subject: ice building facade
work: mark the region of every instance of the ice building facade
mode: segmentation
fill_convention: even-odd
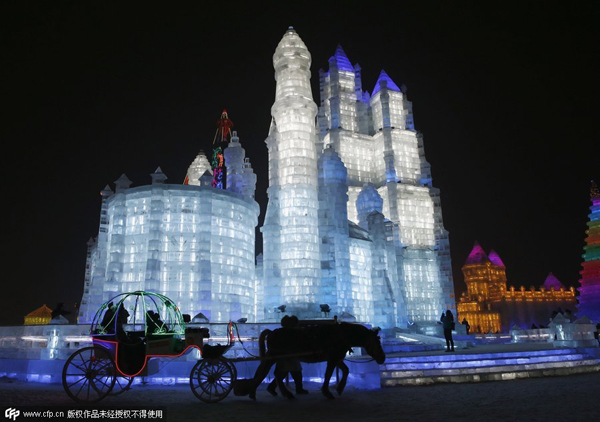
[[[256,320],[255,229],[258,223],[259,207],[254,198],[256,178],[234,131],[230,144],[225,150],[225,159],[235,181],[225,189],[213,189],[209,163],[202,152],[196,158],[188,171],[185,184],[166,184],[166,177],[159,168],[151,175],[153,184],[134,187],[124,174],[115,182],[116,188],[114,192],[107,186],[102,192],[101,218],[98,236],[88,243],[88,254],[84,290],[79,317],[79,323],[89,322],[100,305],[119,293],[140,290],[162,293],[172,299],[183,312],[193,316],[201,312],[212,321],[227,321],[246,317],[250,321]]]
[[[278,308],[307,317],[322,316],[320,305],[328,305],[336,314],[349,313],[359,320],[387,327],[435,321],[443,310],[455,308],[450,262],[448,235],[443,226],[439,193],[432,185],[429,165],[425,159],[422,136],[415,131],[411,104],[404,93],[383,70],[371,95],[362,89],[361,68],[351,64],[340,46],[329,61],[329,71],[320,71],[320,108],[313,101],[310,85],[311,54],[296,32],[290,27],[277,47],[273,59],[276,83],[276,94],[269,136],[266,141],[269,153],[269,199],[263,232],[264,307],[266,316],[276,318]]]

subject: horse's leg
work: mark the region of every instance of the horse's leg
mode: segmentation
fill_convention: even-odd
[[[336,362],[331,360],[327,362],[327,365],[324,378],[324,382],[322,388],[322,392],[326,397],[330,399],[334,399],[334,397],[329,390],[329,382],[336,364]]]
[[[337,367],[341,369],[342,371],[342,377],[338,384],[336,388],[338,395],[341,395],[346,385],[347,380],[349,373],[349,369],[347,365],[345,364],[343,360],[342,360],[338,363]]]
[[[261,362],[257,370],[253,379],[254,380],[253,385],[249,394],[250,399],[256,400],[256,390],[261,383],[268,374],[271,368],[276,362],[275,360],[269,359]]]

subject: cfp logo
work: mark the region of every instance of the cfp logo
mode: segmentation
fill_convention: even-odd
[[[9,419],[16,420],[18,416],[19,416],[21,412],[19,410],[11,408],[7,408],[5,412],[5,417]]]

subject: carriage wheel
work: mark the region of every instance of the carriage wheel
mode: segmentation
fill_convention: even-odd
[[[115,380],[115,383],[110,393],[113,396],[122,394],[122,393],[131,389],[131,386],[133,382],[134,377],[131,377],[117,376]]]
[[[100,347],[87,347],[79,350],[72,354],[66,362],[63,369],[62,378],[63,386],[66,392],[74,401],[84,403],[91,403],[99,401],[108,395],[111,391],[115,383],[115,376],[116,370],[114,362],[107,350]]]
[[[190,376],[190,386],[194,394],[201,400],[208,403],[215,403],[223,399],[229,394],[233,387],[233,383],[238,375],[234,365],[223,358],[218,359],[204,359],[197,362],[192,369]]]

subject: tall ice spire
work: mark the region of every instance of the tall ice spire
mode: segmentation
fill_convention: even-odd
[[[277,47],[273,57],[276,83],[276,97],[272,109],[273,124],[267,143],[269,150],[270,185],[268,190],[269,200],[266,219],[262,230],[264,235],[265,307],[267,316],[282,305],[286,305],[286,311],[305,317],[320,315],[318,299],[321,281],[320,252],[318,227],[317,162],[315,119],[317,107],[312,98],[310,79],[311,56],[303,41],[291,26],[286,32]]]
[[[592,204],[589,215],[588,228],[586,231],[587,236],[585,240],[586,244],[584,250],[582,267],[580,283],[582,285],[578,289],[580,293],[578,300],[578,317],[586,316],[596,323],[600,323],[600,191],[596,183],[592,181],[591,188],[590,197]]]

